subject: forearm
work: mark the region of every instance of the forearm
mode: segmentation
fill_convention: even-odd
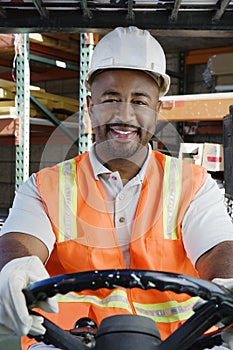
[[[1,250],[0,259],[0,271],[5,264],[14,259],[26,256],[30,256],[35,255],[39,257],[43,263],[47,260],[48,256],[48,251],[45,245],[38,239],[32,236],[26,234],[18,233],[11,233],[3,235],[0,239],[0,252]]]
[[[196,268],[201,278],[208,279],[206,280],[211,280],[215,278],[233,278],[233,241],[227,241],[219,244],[204,254],[198,259],[196,264]]]

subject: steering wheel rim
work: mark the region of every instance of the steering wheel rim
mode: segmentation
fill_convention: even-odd
[[[197,296],[205,300],[213,300],[216,302],[226,301],[233,302],[232,296],[233,294],[228,290],[212,282],[199,278],[182,274],[173,273],[148,270],[135,269],[131,270],[118,269],[114,270],[96,270],[84,272],[77,272],[68,274],[64,274],[56,276],[37,282],[25,289],[25,292],[28,297],[28,305],[29,307],[33,300],[39,301],[54,296],[58,293],[61,294],[65,294],[72,291],[77,292],[87,289],[96,290],[102,288],[113,289],[117,287],[132,288],[140,288],[145,290],[150,289],[156,289],[160,291],[172,291],[176,293],[185,293],[191,296]]]
[[[23,291],[24,292],[29,310],[36,306],[38,301],[44,300],[57,294],[65,294],[69,292],[79,292],[86,289],[96,290],[102,288],[106,288],[111,289],[119,287],[130,288],[140,288],[144,290],[151,289],[156,289],[160,291],[172,291],[176,293],[185,293],[191,296],[197,296],[208,301],[188,320],[164,341],[160,345],[159,349],[164,350],[172,348],[174,350],[183,350],[188,349],[187,344],[188,339],[192,345],[203,333],[217,322],[226,317],[227,313],[233,310],[233,294],[228,290],[218,285],[203,279],[181,274],[147,270],[96,270],[84,272],[78,272],[64,275],[60,275],[35,283]],[[82,343],[77,350],[84,350]],[[65,346],[64,349],[69,349]],[[180,343],[178,344],[178,337]]]

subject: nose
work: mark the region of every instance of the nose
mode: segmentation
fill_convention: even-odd
[[[128,102],[120,102],[118,106],[117,113],[118,118],[123,122],[128,122],[133,119],[134,119],[135,115],[135,111],[132,104]]]

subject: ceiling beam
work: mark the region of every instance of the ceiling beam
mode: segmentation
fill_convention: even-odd
[[[47,19],[38,17],[34,11],[11,11],[7,18],[0,18],[0,33],[25,33],[36,32],[40,33],[53,32],[70,32],[68,33],[87,32],[100,33],[101,30],[109,30],[118,26],[122,26],[135,25],[143,29],[153,30],[165,30],[174,32],[178,30],[188,31],[192,30],[194,36],[199,36],[198,31],[224,31],[232,34],[233,30],[232,11],[226,11],[223,19],[216,24],[212,22],[212,11],[179,11],[179,19],[174,23],[170,23],[168,11],[138,11],[134,10],[134,15],[133,22],[130,23],[127,17],[127,7],[125,10],[111,11],[92,11],[92,18],[90,19],[83,15],[82,10],[78,11],[50,11],[50,17]],[[24,20],[26,16],[27,21]]]

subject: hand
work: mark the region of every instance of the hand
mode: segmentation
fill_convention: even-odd
[[[43,343],[39,343],[35,344],[32,344],[34,345],[30,346],[29,350],[47,350],[51,349],[52,350],[60,350],[62,349],[57,348],[52,345],[47,345]]]
[[[233,330],[229,329],[229,330],[224,331],[221,336],[224,342],[224,344],[222,344],[228,348],[228,349],[233,350]]]
[[[212,280],[212,282],[224,287],[232,291],[233,291],[233,278],[216,278]]]
[[[43,264],[39,258],[35,256],[24,257],[15,259],[6,264],[0,273],[0,338],[14,334],[19,336],[26,335],[30,332],[31,335],[45,334],[45,329],[42,324],[43,322],[43,317],[30,315],[26,305],[25,297],[22,290],[31,284],[44,279],[49,278],[49,276]],[[58,305],[54,298],[49,298],[48,300],[40,302],[36,306],[47,312],[58,312]]]
[[[233,350],[233,329],[228,329],[230,330],[223,331],[221,336],[224,342],[223,346],[224,345],[231,350]],[[216,278],[211,281],[232,291],[233,291],[233,278]],[[223,324],[224,323],[224,319],[221,323]]]

